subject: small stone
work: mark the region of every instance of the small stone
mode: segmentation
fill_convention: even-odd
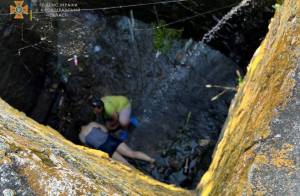
[[[16,193],[14,190],[8,189],[6,189],[2,192],[4,196],[14,196]]]
[[[209,144],[210,140],[208,139],[202,139],[198,141],[199,146],[205,146]]]
[[[183,55],[184,54],[180,53],[177,55],[177,59],[179,60],[182,59]]]
[[[53,89],[57,89],[58,88],[58,84],[56,83],[51,86]]]
[[[83,68],[82,67],[78,67],[78,71],[81,72],[83,72]]]
[[[56,92],[56,89],[54,89],[50,88],[49,91],[51,93]]]
[[[160,56],[161,52],[157,51],[156,54],[156,58],[158,58]]]

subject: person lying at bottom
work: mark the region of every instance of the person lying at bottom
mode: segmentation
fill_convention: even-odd
[[[143,160],[151,163],[151,168],[155,167],[155,160],[144,153],[139,151],[134,151],[126,145],[123,141],[108,134],[108,131],[105,126],[100,124],[96,122],[92,122],[88,123],[82,120],[75,121],[75,127],[79,132],[79,138],[81,142],[85,145],[102,151],[108,153],[111,158],[115,160],[120,161],[125,165],[131,168],[136,168],[128,162],[123,156],[135,159]]]

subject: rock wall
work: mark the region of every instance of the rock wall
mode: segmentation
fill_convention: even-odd
[[[59,20],[43,14],[35,15],[32,22],[25,18],[24,26],[12,18],[7,19],[4,31],[9,27],[8,22],[16,29],[7,35],[10,40],[14,40],[17,45],[9,45],[4,39],[2,50],[6,51],[5,58],[12,57],[7,48],[14,49],[17,53],[19,48],[24,48],[16,58],[21,63],[16,66],[11,66],[12,72],[16,75],[20,72],[25,79],[21,83],[19,94],[24,95],[14,97],[15,107],[21,110],[39,123],[48,124],[74,143],[79,143],[77,133],[74,133],[73,124],[78,118],[95,121],[96,117],[91,110],[90,103],[91,95],[102,96],[112,94],[119,94],[126,95],[132,102],[135,117],[139,120],[140,126],[129,133],[126,143],[135,150],[140,150],[156,158],[159,166],[168,163],[171,150],[178,146],[176,153],[179,162],[183,162],[185,157],[193,153],[194,162],[198,162],[204,151],[198,144],[198,140],[208,138],[216,141],[225,119],[230,102],[235,92],[226,92],[214,102],[209,100],[224,89],[209,89],[205,88],[206,83],[235,87],[237,83],[236,71],[238,66],[217,51],[211,49],[204,44],[189,40],[175,40],[170,52],[166,54],[156,53],[152,47],[154,29],[149,25],[134,19],[121,16],[104,17],[100,12],[86,11],[78,13],[70,13],[68,17]],[[195,169],[192,175],[196,176],[192,186],[187,183],[191,189],[195,188],[204,172],[208,167],[211,155],[207,155],[208,159],[200,170]],[[178,169],[181,164],[175,164],[177,173],[173,173],[166,183],[180,185],[188,176],[178,177],[178,173],[184,173]],[[26,67],[31,71],[43,76],[42,81],[34,81],[40,87],[33,90],[26,80],[31,77]],[[18,85],[6,85],[7,80],[2,80],[3,87],[9,90],[6,94],[13,97],[15,89],[19,89]],[[20,105],[28,107],[27,100],[33,100],[34,109],[23,110]],[[3,78],[14,79],[10,83],[19,81],[17,77],[11,77],[0,71]],[[160,159],[160,151],[168,151],[168,156]],[[78,57],[78,65],[74,65],[73,57],[75,53]],[[37,51],[51,56],[40,56],[36,58]],[[23,66],[22,61],[27,57],[31,59],[30,64],[27,60]],[[189,112],[192,113],[188,123],[185,122]],[[187,123],[187,134],[183,134],[183,128]],[[156,179],[164,180],[165,178],[161,173]],[[173,145],[173,140],[177,140],[178,145]],[[6,96],[0,93],[1,97],[5,100]],[[16,68],[24,68],[17,72]],[[38,64],[41,57],[43,61]],[[211,148],[216,143],[212,142]],[[3,9],[3,13],[9,12]],[[156,173],[157,167],[152,173]],[[41,2],[50,2],[45,0]]]
[[[299,148],[299,126],[297,113],[299,108],[299,82],[300,78],[299,61],[299,16],[300,3],[295,0],[287,1],[277,12],[270,26],[270,31],[265,40],[255,54],[248,68],[248,73],[235,98],[230,108],[229,115],[222,132],[212,165],[201,181],[198,187],[199,195],[299,195],[299,160],[298,156]],[[158,182],[144,175],[136,170],[131,170],[109,159],[106,154],[75,145],[63,138],[59,133],[52,129],[38,124],[1,101],[0,106],[1,113],[0,118],[0,192],[4,195],[14,194],[19,195],[121,195],[194,195],[191,192]],[[99,61],[99,65],[107,64],[121,67],[125,65],[118,57],[117,64],[111,63],[117,57],[122,55],[117,50],[109,52],[115,56],[103,56]],[[177,72],[176,80],[184,74],[183,70],[188,69],[187,65],[176,60],[177,55],[173,54],[175,67],[170,68]],[[103,32],[104,38],[110,38],[101,40],[104,47],[115,41]],[[108,89],[113,91],[119,87],[123,87],[127,83],[120,83]],[[140,102],[135,111],[143,112],[144,105]],[[157,69],[154,76],[149,72],[150,77],[162,77]],[[131,36],[129,31],[123,40],[130,40]],[[116,75],[112,74],[106,78],[113,80]],[[100,94],[107,93],[104,88],[99,90]],[[192,46],[202,47],[201,43]],[[124,74],[128,71],[124,69]],[[129,93],[124,90],[124,94]]]
[[[39,124],[27,117],[25,114],[14,109],[2,100],[0,101],[0,194],[5,196],[12,195],[73,195],[144,195],[193,195],[193,193],[183,189],[177,188],[172,185],[168,185],[158,182],[136,170],[131,170],[127,167],[108,158],[107,154],[76,145],[64,139],[57,131]]]
[[[259,48],[254,55],[248,68],[248,72],[245,78],[245,82],[240,86],[239,91],[230,107],[228,118],[222,131],[221,140],[214,155],[213,161],[208,171],[202,178],[200,184],[198,185],[199,195],[203,196],[212,195],[296,195],[300,195],[300,174],[299,170],[300,132],[299,114],[300,104],[299,100],[300,64],[299,40],[300,30],[299,26],[300,16],[299,12],[300,8],[300,2],[296,0],[286,0],[281,8],[277,10],[274,18],[269,27],[269,32]]]
[[[147,3],[151,2],[155,5],[141,6],[146,3],[141,0],[137,0],[133,3],[140,6],[118,9],[107,9],[102,12],[105,16],[116,15],[130,16],[131,9],[135,18],[147,23],[156,22],[157,16],[160,20],[164,20],[168,23],[174,23],[167,27],[180,29],[184,27],[183,38],[192,38],[197,41],[201,40],[208,45],[224,54],[238,64],[245,70],[254,52],[264,38],[268,30],[267,27],[270,19],[274,14],[274,10],[271,6],[278,2],[275,0],[245,0],[241,1],[229,0],[191,0],[180,2],[157,4],[159,1],[155,0],[147,1]],[[76,0],[83,8],[100,7],[106,7],[123,6],[133,4],[126,1],[114,0],[116,1],[93,1],[86,3],[86,0]],[[155,14],[156,9],[157,15]]]
[[[75,143],[80,143],[73,127],[74,122],[80,118],[89,121],[95,121],[96,117],[91,110],[90,103],[91,96],[124,95],[130,99],[133,107],[133,114],[139,122],[140,126],[134,130],[130,129],[126,142],[132,149],[142,151],[156,158],[158,165],[163,165],[168,162],[169,155],[163,160],[159,157],[162,150],[171,151],[176,146],[171,143],[176,140],[180,141],[184,139],[181,149],[186,151],[179,157],[180,162],[184,161],[185,156],[196,153],[195,147],[200,148],[197,144],[199,139],[209,138],[216,141],[226,118],[228,108],[235,92],[228,91],[215,101],[210,99],[225,89],[205,88],[206,83],[232,87],[237,86],[237,78],[236,71],[238,66],[219,52],[211,49],[205,44],[193,41],[183,40],[175,40],[169,53],[156,53],[153,48],[153,30],[150,25],[137,20],[134,21],[134,28],[141,29],[149,29],[145,31],[133,31],[129,24],[130,18],[119,16],[115,16],[108,18],[94,14],[76,13],[70,20],[62,21],[60,25],[66,29],[59,29],[60,39],[71,37],[77,43],[85,43],[85,47],[78,54],[78,66],[74,65],[73,61],[67,61],[60,66],[70,71],[65,75],[67,82],[63,86],[64,93],[59,92],[64,100],[63,105],[58,106],[59,98],[55,107],[56,111],[51,114],[49,125],[59,131],[66,138]],[[187,126],[189,136],[181,134],[189,112],[192,113]],[[60,48],[73,48],[73,41],[60,43]],[[47,101],[42,99],[37,105],[37,109],[43,109]],[[203,172],[194,172],[199,174],[193,188],[194,189],[198,183]],[[60,58],[69,58],[68,50],[60,51],[64,54]],[[172,181],[165,182],[179,186],[180,181],[175,173],[177,184]],[[55,127],[55,118],[60,120],[59,126]],[[75,21],[83,25],[72,26]],[[120,132],[115,131],[115,136],[119,137]],[[204,166],[203,170],[207,169],[209,163]],[[158,175],[157,179],[161,179],[163,175]],[[80,37],[79,32],[86,34]]]

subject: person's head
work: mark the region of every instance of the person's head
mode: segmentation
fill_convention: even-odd
[[[94,101],[93,99],[91,106],[92,104],[93,112],[96,114],[103,113],[104,109],[104,103],[99,99],[95,99]]]
[[[78,120],[74,123],[74,127],[76,130],[76,131],[80,132],[82,127],[83,126],[88,125],[88,122],[84,121],[80,119]]]

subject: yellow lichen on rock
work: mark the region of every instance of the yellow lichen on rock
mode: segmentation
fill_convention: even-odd
[[[269,32],[265,39],[255,53],[248,67],[248,71],[245,77],[245,81],[240,87],[229,110],[228,117],[222,131],[220,139],[215,151],[212,163],[208,171],[203,177],[197,188],[199,191],[199,195],[223,196],[230,195],[272,195],[272,191],[280,190],[281,185],[276,177],[265,177],[275,172],[283,172],[279,174],[286,178],[286,173],[297,176],[293,171],[298,171],[297,163],[294,159],[296,149],[294,143],[298,141],[288,134],[292,128],[297,133],[297,114],[292,114],[288,112],[297,106],[295,100],[299,99],[294,94],[298,91],[295,77],[299,63],[300,51],[297,38],[300,34],[300,16],[299,12],[300,8],[300,1],[291,0],[285,2],[283,6],[277,11],[269,27]],[[284,195],[292,194],[287,192],[279,194]]]
[[[11,163],[11,159],[7,158],[8,157],[3,157],[5,158],[0,159],[0,164],[7,164]]]
[[[289,151],[291,151],[293,147],[293,145],[289,144],[285,144],[282,149],[278,150],[273,149],[270,149],[270,151],[272,158],[269,163],[278,167],[278,170],[283,170],[285,166],[286,167],[291,167],[294,165],[295,165],[293,158],[290,156]]]

